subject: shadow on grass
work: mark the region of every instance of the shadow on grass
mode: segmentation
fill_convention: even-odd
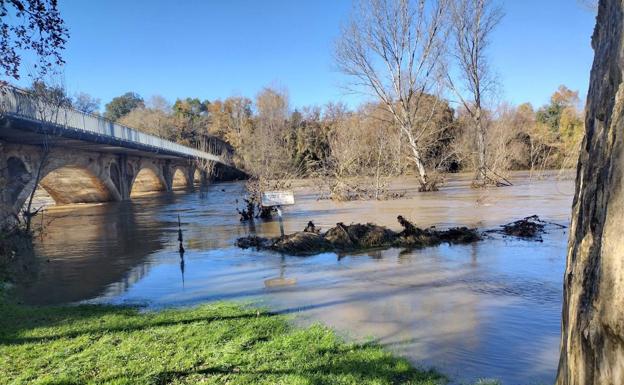
[[[173,309],[155,312],[141,312],[139,308],[92,305],[55,307],[31,307],[0,302],[0,353],[13,363],[7,366],[0,361],[0,378],[7,378],[15,383],[40,383],[60,385],[87,383],[141,384],[196,383],[209,379],[210,383],[248,384],[265,383],[346,384],[408,384],[432,385],[443,381],[443,377],[432,371],[422,371],[412,367],[404,360],[394,357],[375,344],[351,344],[343,342],[329,330],[318,325],[303,329],[291,327],[283,315],[245,308],[232,303],[219,303],[187,309]]]
[[[302,379],[307,384],[335,384],[337,379],[346,377],[355,379],[356,383],[393,384],[446,384],[446,378],[433,370],[420,370],[413,367],[400,372],[396,368],[397,359],[389,355],[373,359],[361,359],[349,357],[349,353],[354,353],[354,347],[347,348],[334,349],[330,352],[319,351],[319,355],[328,354],[336,355],[337,359],[333,360],[331,364],[314,365],[310,366],[302,363],[301,367],[290,369],[246,369],[233,366],[226,367],[218,366],[213,366],[188,370],[164,371],[154,374],[151,379],[153,384],[185,383],[185,380],[217,376],[225,380],[234,377],[243,377],[250,383],[271,383],[279,378],[288,378],[292,376]],[[122,376],[107,378],[105,382],[114,382],[125,378]],[[359,348],[365,349],[366,345]]]
[[[245,311],[234,314],[197,315],[194,311],[185,312],[180,310],[141,313],[139,307],[129,306],[90,305],[50,307],[44,306],[26,306],[0,303],[0,345],[35,343],[41,343],[66,338],[75,338],[85,335],[96,335],[105,333],[130,332],[162,327],[200,323],[208,324],[213,322],[252,319],[263,317],[275,317],[275,313],[263,311]],[[78,327],[71,331],[33,336],[21,336],[39,328],[45,329],[74,324],[78,325],[93,323],[99,319],[99,327]],[[175,313],[174,317],[167,316]]]

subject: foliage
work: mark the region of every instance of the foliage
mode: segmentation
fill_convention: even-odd
[[[113,98],[110,102],[105,105],[105,111],[104,116],[112,121],[116,121],[130,112],[136,108],[140,108],[144,107],[144,101],[142,97],[136,93],[132,92],[127,92],[120,96]]]
[[[260,92],[254,100],[239,96],[204,102],[197,98],[178,99],[172,106],[162,97],[154,97],[147,105],[141,104],[119,119],[119,123],[177,142],[199,148],[210,142],[207,138],[218,137],[234,148],[234,162],[260,181],[281,183],[300,177],[319,177],[322,196],[340,200],[393,198],[386,188],[391,177],[418,173],[418,167],[413,161],[413,149],[405,143],[405,132],[399,129],[393,115],[383,102],[367,102],[353,110],[340,103],[329,103],[323,106],[306,106],[291,110],[287,91],[268,87]],[[583,114],[579,107],[578,93],[561,86],[553,95],[550,103],[537,111],[528,103],[517,106],[501,103],[494,109],[483,108],[480,117],[485,131],[486,163],[498,180],[505,180],[505,171],[522,169],[535,170],[574,166],[583,132]],[[466,108],[453,109],[447,100],[434,95],[424,94],[419,97],[419,109],[413,116],[418,125],[422,165],[427,169],[432,187],[445,172],[479,170],[477,143],[474,139],[474,118]],[[546,111],[557,111],[547,119]]]
[[[172,108],[172,139],[180,143],[191,146],[197,146],[200,141],[200,136],[206,134],[207,118],[207,107],[209,102],[202,102],[196,98],[177,99]]]
[[[144,107],[137,107],[117,120],[118,123],[154,135],[169,139],[175,139],[173,122],[171,116],[165,112],[159,109]]]
[[[29,51],[35,54],[38,60],[34,66],[40,76],[44,76],[53,69],[53,65],[60,65],[65,64],[61,54],[69,35],[57,7],[57,0],[11,0],[9,1],[0,1],[0,68],[4,75],[17,80],[20,76],[20,67],[23,53]]]
[[[562,85],[553,95],[550,104],[542,107],[536,112],[529,103],[514,106],[502,103],[495,111],[487,111],[485,116],[488,123],[486,142],[488,148],[487,163],[504,174],[507,170],[526,170],[537,171],[554,168],[574,168],[584,131],[583,114],[578,108],[578,97]],[[457,120],[459,131],[453,144],[462,169],[476,169],[477,165],[472,155],[476,150],[469,128],[463,122],[465,118],[460,109]],[[560,113],[550,115],[545,119],[546,111],[553,111],[558,109]]]
[[[248,141],[253,129],[252,100],[244,97],[229,97],[223,101],[219,100],[215,100],[208,105],[208,112],[210,119],[208,129],[209,134],[222,138],[236,148],[241,148],[245,145],[248,145]]]
[[[573,91],[562,85],[561,85],[557,91],[552,95],[550,104],[539,109],[536,114],[537,121],[550,127],[554,131],[558,131],[559,129],[561,119],[566,110],[568,110],[568,115],[570,109],[575,110],[580,101],[578,95],[578,91]]]
[[[425,384],[434,385],[445,381],[436,372],[413,369],[404,359],[395,358],[375,344],[353,344],[344,342],[328,329],[318,325],[303,329],[292,328],[285,317],[228,303],[219,303],[188,309],[174,309],[157,312],[140,312],[137,308],[87,305],[60,307],[30,307],[0,303],[0,378],[10,384],[110,383],[119,384],[277,384]]]

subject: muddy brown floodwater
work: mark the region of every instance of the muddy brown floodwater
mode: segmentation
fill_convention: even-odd
[[[326,253],[310,257],[294,257],[265,251],[241,250],[234,245],[237,238],[254,232],[264,237],[280,234],[277,222],[240,223],[234,207],[243,190],[243,183],[213,184],[206,194],[183,192],[142,197],[132,202],[58,208],[46,212],[45,221],[53,219],[37,244],[37,261],[16,289],[25,303],[52,304],[82,301],[139,304],[155,307],[189,305],[218,300],[238,300],[266,306],[276,311],[294,315],[295,322],[306,324],[320,320],[349,338],[376,341],[419,365],[437,367],[457,384],[484,377],[501,379],[505,385],[553,383],[557,366],[563,274],[568,231],[552,228],[540,243],[498,236],[470,245],[447,245],[417,250],[396,249],[341,255]],[[483,191],[470,189],[468,175],[452,176],[441,192],[418,194],[413,179],[395,180],[393,189],[407,192],[407,199],[378,202],[345,202],[317,201],[314,189],[303,187],[295,188],[296,205],[285,209],[285,232],[300,231],[311,220],[325,230],[339,222],[372,222],[400,230],[395,218],[399,213],[420,226],[477,226],[485,230],[535,213],[546,220],[568,225],[574,184],[571,179],[560,180],[556,172],[543,179],[530,179],[526,173],[513,174],[514,186]],[[186,252],[183,261],[177,252],[177,214],[181,214]]]

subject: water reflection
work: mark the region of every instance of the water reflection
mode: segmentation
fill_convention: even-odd
[[[296,284],[297,282],[295,278],[289,278],[285,276],[286,268],[286,256],[281,256],[279,264],[279,276],[267,279],[264,282],[264,286],[268,289],[273,288],[277,288],[285,286],[291,286]]]
[[[495,238],[474,244],[409,250],[396,249],[338,255],[329,253],[303,258],[234,248],[235,238],[254,232],[260,235],[279,235],[278,222],[239,223],[235,207],[244,185],[237,183],[216,184],[201,194],[168,194],[138,199],[131,204],[114,204],[57,211],[56,217],[37,249],[41,267],[36,281],[19,286],[20,293],[27,302],[52,303],[90,300],[98,302],[135,303],[157,306],[185,305],[224,299],[258,302],[280,312],[297,315],[296,320],[304,324],[320,320],[354,339],[373,339],[418,364],[435,365],[458,381],[469,381],[479,377],[499,377],[507,384],[552,383],[556,369],[566,236],[565,230],[550,231],[541,243]],[[298,204],[285,211],[284,224],[287,232],[303,229],[310,219],[325,230],[337,222],[374,222],[397,229],[396,214],[407,216],[421,226],[438,225],[442,227],[454,225],[493,226],[532,214],[563,224],[568,222],[573,189],[571,181],[546,180],[530,181],[518,173],[513,187],[483,191],[466,188],[470,180],[464,177],[453,178],[443,192],[430,194],[414,194],[412,199],[381,202],[345,202],[317,201],[313,190],[299,188],[295,191]],[[178,214],[181,222],[185,252],[181,254],[178,241]],[[394,187],[410,191],[418,186],[404,183]]]
[[[149,254],[162,249],[166,241],[165,228],[158,222],[154,222],[152,216],[137,212],[137,207],[131,204],[122,202],[111,204],[87,207],[78,211],[58,211],[51,215],[54,219],[46,228],[43,241],[35,246],[40,265],[36,276],[26,280],[17,287],[19,296],[29,303],[40,304],[71,302],[100,295],[105,288],[116,287],[116,292],[121,293],[125,291],[134,283],[142,279],[149,271],[150,265],[142,263]]]

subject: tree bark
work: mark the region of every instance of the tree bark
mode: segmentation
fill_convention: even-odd
[[[435,186],[432,186],[429,180],[426,169],[424,164],[416,141],[408,127],[402,127],[402,131],[407,137],[410,148],[412,152],[412,158],[416,166],[419,176],[421,187],[421,191],[425,192],[435,189]]]
[[[482,120],[482,112],[481,108],[478,104],[475,108],[475,114],[474,118],[475,124],[477,141],[478,159],[478,167],[477,174],[474,179],[483,183],[483,185],[487,184],[487,176],[486,153],[486,141],[485,137],[486,135]]]
[[[624,236],[622,232],[624,216],[624,85],[622,81],[624,66],[623,14],[624,6],[621,0],[600,0],[597,21],[592,41],[595,57],[591,75],[586,118],[586,133],[578,164],[576,186],[564,284],[564,301],[562,315],[561,353],[557,381],[557,385],[624,385]]]

